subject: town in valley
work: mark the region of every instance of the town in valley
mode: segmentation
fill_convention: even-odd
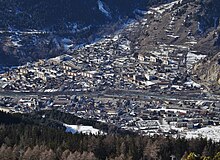
[[[178,11],[173,9],[174,5],[182,1],[177,1],[157,7],[152,8],[148,11],[138,12],[146,17],[137,21],[133,20],[129,21],[122,29],[111,35],[106,35],[90,44],[85,44],[78,46],[73,46],[71,39],[66,38],[62,39],[62,44],[56,44],[66,50],[67,54],[61,55],[54,58],[45,59],[41,59],[36,62],[14,67],[5,67],[1,69],[0,80],[0,102],[1,110],[12,113],[30,113],[35,111],[56,109],[63,112],[70,113],[82,118],[96,120],[108,124],[112,124],[122,129],[127,130],[143,135],[160,135],[176,137],[196,138],[197,137],[210,138],[216,141],[220,141],[220,96],[216,94],[205,84],[199,83],[199,78],[196,74],[192,72],[194,65],[207,56],[194,49],[193,46],[197,44],[196,38],[188,30],[187,37],[188,41],[183,44],[171,44],[158,41],[153,44],[153,48],[146,48],[143,52],[139,52],[141,44],[138,41],[134,44],[129,36],[135,33],[139,29],[146,29],[150,26],[149,18],[153,17],[154,21],[161,21],[161,15],[168,11],[173,10],[173,14]],[[168,25],[164,29],[165,37],[170,41],[178,40],[179,36],[175,34],[175,23],[179,20],[174,17],[169,17]],[[7,45],[19,45],[18,41],[13,41]]]

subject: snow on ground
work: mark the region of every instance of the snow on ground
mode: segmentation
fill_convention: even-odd
[[[119,45],[119,47],[120,47],[124,50],[130,50],[130,46],[122,44],[123,45]]]
[[[183,134],[184,137],[188,139],[201,137],[209,139],[213,139],[211,140],[219,142],[220,140],[220,126],[207,126],[209,127],[205,127],[200,129],[189,131],[186,132],[184,136]]]
[[[171,35],[167,35],[168,37],[175,38],[179,38],[179,36]]]
[[[200,54],[195,54],[191,52],[190,51],[187,55],[187,59],[191,61],[197,60],[197,61],[201,59],[206,57],[208,55],[200,55],[202,54],[198,55]]]
[[[106,134],[98,129],[96,129],[92,126],[75,125],[62,124],[66,127],[66,128],[66,132],[74,134],[76,133],[89,134],[97,135],[102,134],[100,135]]]
[[[189,52],[187,55],[187,65],[188,67],[192,67],[193,64],[206,57],[206,55],[196,54],[192,52]]]
[[[70,48],[74,46],[73,44],[69,45],[68,44],[64,44],[63,46],[65,51],[69,50]]]
[[[191,42],[186,42],[184,43],[194,45],[198,43],[197,41],[189,41]]]
[[[188,86],[191,86],[199,88],[201,87],[201,85],[191,80],[188,81],[184,83],[184,84]]]
[[[6,113],[10,112],[10,109],[6,108],[1,108],[0,106],[0,111],[6,112]]]
[[[154,85],[155,83],[151,81],[146,81],[145,85],[146,84],[148,86]]]
[[[168,125],[164,119],[161,125],[160,123],[160,129],[165,132],[169,132],[170,130],[170,129],[178,131],[178,134],[174,134],[173,137],[176,138],[177,138],[179,134],[181,138],[182,137],[188,139],[197,138],[201,138],[199,137],[210,139],[216,142],[220,142],[220,126],[209,126],[198,129],[189,130],[185,127],[181,127],[181,128],[176,127],[176,123],[178,122],[172,122],[169,124]]]
[[[118,40],[120,37],[119,35],[115,35],[112,39],[114,42]]]
[[[148,13],[148,12],[143,10],[135,9],[134,13],[137,13],[143,15],[147,15]]]
[[[54,92],[58,91],[58,89],[47,89],[43,92]]]
[[[149,10],[148,12],[147,10],[147,14],[150,14],[148,15],[153,14],[154,14],[154,12]]]
[[[13,45],[16,47],[21,47],[22,45],[18,43],[21,41],[12,41]]]
[[[111,18],[111,14],[104,8],[104,5],[102,1],[100,0],[98,0],[98,4],[99,10],[103,13],[108,17]]]
[[[162,14],[167,10],[171,9],[175,4],[182,3],[182,0],[176,0],[176,1],[162,5],[158,7],[153,8],[149,8],[154,11],[155,11],[160,14]]]

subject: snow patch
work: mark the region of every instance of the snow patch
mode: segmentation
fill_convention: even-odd
[[[201,86],[201,85],[191,80],[188,80],[190,81],[183,83],[186,85],[190,87],[190,86],[200,88]]]
[[[105,7],[104,3],[100,0],[98,0],[98,4],[99,10],[103,13],[108,17],[111,18],[111,14],[105,9]]]
[[[156,12],[157,13],[162,14],[166,11],[172,9],[172,8],[175,4],[182,3],[182,0],[176,0],[176,1],[162,5],[158,6],[160,7],[150,8],[151,10]]]
[[[193,65],[194,64],[200,60],[205,58],[207,55],[197,54],[195,53],[197,52],[192,52],[192,51],[188,53],[187,56],[187,67],[191,68]]]
[[[217,29],[219,24],[219,17],[213,17],[214,21],[214,28]]]
[[[143,16],[148,14],[148,12],[143,10],[136,9],[135,8],[134,13],[141,15],[143,15]]]
[[[10,112],[10,109],[6,108],[0,107],[0,111],[2,111],[8,113]]]
[[[201,137],[214,140],[214,141],[219,142],[220,140],[220,126],[210,126],[206,127],[199,129],[186,132],[185,138],[189,139],[193,138],[197,138]]]
[[[97,135],[101,135],[106,134],[98,129],[96,129],[92,126],[75,125],[62,124],[66,127],[66,128],[66,132],[68,133],[77,134],[75,133],[90,134]]]

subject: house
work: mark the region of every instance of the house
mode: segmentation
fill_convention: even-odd
[[[71,61],[66,61],[62,63],[62,66],[64,70],[78,69],[80,68],[78,67]]]
[[[142,130],[150,130],[159,129],[159,122],[156,120],[146,120],[144,121],[140,121],[136,122],[136,126]]]
[[[153,80],[157,80],[158,79],[155,75],[145,74],[146,79],[150,81]]]
[[[71,104],[71,102],[70,98],[69,98],[65,96],[57,96],[54,101],[54,106],[65,106]]]
[[[215,105],[215,107],[220,108],[220,102],[216,102]]]
[[[118,114],[116,110],[110,109],[108,110],[106,110],[106,111],[108,115],[117,115]]]
[[[78,74],[76,69],[72,69],[64,72],[65,73],[69,76],[72,77],[78,76],[76,75]]]
[[[150,62],[156,63],[157,61],[157,57],[153,56],[150,56]]]
[[[18,104],[22,106],[33,107],[37,105],[37,103],[36,99],[35,99],[31,97],[29,98],[30,97],[26,97],[21,99],[18,101]]]
[[[48,60],[48,63],[52,65],[57,65],[61,63],[61,58],[59,57],[55,57],[57,58],[52,58]]]
[[[187,127],[187,124],[189,123],[185,122],[177,122],[176,125],[176,127],[180,128],[183,127]]]
[[[28,72],[29,71],[25,68],[19,68],[20,75],[21,74],[27,74]]]
[[[86,72],[82,72],[78,74],[82,76],[82,77],[93,78],[97,73],[97,71],[88,71]]]
[[[193,118],[195,119],[191,119],[190,122],[195,123],[202,123],[203,121],[203,119],[201,118]]]
[[[168,123],[171,122],[176,122],[177,121],[177,117],[166,117],[165,119]]]
[[[146,61],[145,60],[145,58],[143,54],[138,54],[138,60],[142,62]]]
[[[194,128],[194,124],[192,123],[187,123],[187,128],[189,129],[193,129]]]
[[[45,81],[47,81],[47,78],[44,72],[40,71],[36,71],[36,75],[38,79],[39,78]]]

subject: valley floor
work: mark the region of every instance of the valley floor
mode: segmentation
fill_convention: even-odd
[[[197,43],[196,39],[189,30],[183,32],[187,34],[184,40],[178,41],[182,38],[175,29],[177,25],[181,24],[184,19],[172,17],[178,10],[174,7],[178,4],[185,6],[184,1],[176,1],[158,7],[150,8],[148,12],[144,12],[145,16],[137,21],[132,21],[125,25],[124,28],[91,44],[80,46],[76,48],[71,48],[72,44],[66,44],[65,47],[69,53],[55,58],[41,60],[21,66],[12,68],[0,75],[1,96],[0,104],[11,112],[28,113],[38,110],[46,110],[57,109],[63,112],[67,112],[86,119],[93,119],[144,135],[152,135],[159,134],[167,136],[183,136],[187,138],[203,136],[214,140],[219,141],[219,136],[215,136],[219,133],[220,117],[220,101],[219,96],[209,92],[205,86],[197,82],[198,78],[196,74],[192,74],[193,67],[199,60],[204,59],[206,55],[195,50],[194,47]],[[154,25],[165,21],[169,25],[164,26]],[[165,40],[160,40],[162,35]],[[163,29],[156,28],[161,26]],[[72,126],[73,129],[77,126]],[[214,135],[209,136],[210,133]]]

